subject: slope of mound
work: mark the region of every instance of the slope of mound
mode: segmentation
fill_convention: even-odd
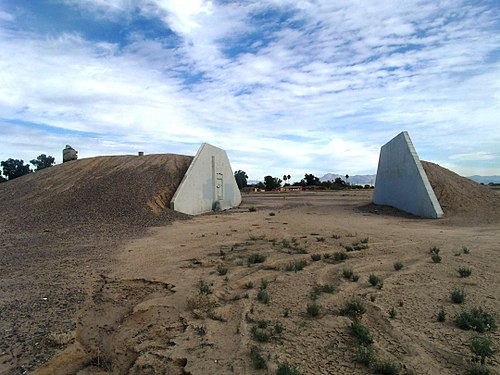
[[[462,219],[466,222],[483,223],[492,223],[500,220],[500,195],[493,191],[453,172],[438,165],[430,162],[422,161],[422,164],[438,200],[445,214],[445,217],[451,218]]]
[[[176,214],[168,208],[169,202],[192,160],[190,156],[167,154],[140,156],[108,156],[83,159],[62,164],[18,178],[0,185],[0,209],[10,222],[24,228],[49,228],[54,225],[61,226],[77,224],[114,224],[149,225],[170,220]]]

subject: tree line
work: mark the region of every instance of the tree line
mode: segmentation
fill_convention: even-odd
[[[0,175],[0,182],[3,182],[17,178],[35,171],[39,171],[46,168],[53,166],[55,163],[55,158],[52,156],[44,154],[41,154],[35,159],[30,160],[30,163],[35,167],[32,170],[29,164],[24,164],[24,160],[20,159],[16,159],[10,158],[4,161],[0,161],[0,165],[4,176]]]

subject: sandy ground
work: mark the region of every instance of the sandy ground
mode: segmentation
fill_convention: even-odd
[[[444,220],[424,220],[370,208],[371,191],[350,191],[294,194],[246,194],[240,209],[225,213],[205,215],[163,227],[151,228],[149,232],[109,249],[107,255],[94,260],[102,266],[82,281],[82,288],[89,296],[78,313],[74,312],[74,326],[68,323],[58,331],[52,327],[52,336],[39,338],[42,343],[52,343],[59,353],[38,370],[37,374],[274,374],[280,361],[298,366],[302,374],[369,374],[373,371],[356,361],[357,342],[350,330],[351,320],[338,312],[351,297],[360,298],[368,308],[362,319],[373,337],[376,357],[397,363],[404,374],[462,374],[471,358],[469,343],[474,332],[457,329],[452,318],[463,309],[480,306],[500,317],[499,290],[499,262],[500,230],[498,223],[469,226]],[[16,345],[3,335],[1,373],[18,374],[23,359],[27,369],[34,353],[27,347],[28,357],[11,349]],[[267,369],[253,369],[250,352],[253,345],[259,349],[267,365]],[[334,261],[334,254],[362,241],[367,242],[368,248],[348,252],[346,261]],[[466,294],[465,305],[452,304],[449,296],[454,287],[463,288]],[[268,304],[256,299],[263,279],[267,282]],[[335,285],[335,293],[312,294],[317,285]],[[310,317],[306,306],[314,301],[321,306],[318,317]],[[374,287],[367,281],[372,272],[383,279],[383,288]],[[434,246],[440,247],[441,263],[433,263],[429,251]],[[497,374],[500,358],[497,353],[487,364],[492,372]],[[347,267],[360,276],[356,283],[342,277]],[[460,278],[456,270],[462,265],[473,269],[470,277]],[[251,254],[266,255],[264,263],[248,264]],[[308,262],[302,270],[287,270],[294,261]],[[447,313],[446,322],[438,322],[436,316],[442,306]],[[258,342],[252,332],[268,333],[267,342]],[[495,331],[489,333],[498,350],[500,335]],[[210,288],[210,294],[200,294],[200,280]],[[393,264],[402,261],[403,269],[395,271]],[[397,316],[391,320],[388,310],[396,309]],[[321,254],[321,260],[313,261],[312,254]],[[464,245],[471,251],[467,255],[462,251]],[[77,263],[70,270],[81,270]]]

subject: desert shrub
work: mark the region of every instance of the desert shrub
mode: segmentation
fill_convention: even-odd
[[[343,245],[344,249],[348,252],[350,252],[354,251],[354,248],[352,246],[348,245]]]
[[[337,234],[333,234],[332,237],[334,239],[340,239],[341,237],[341,236]]]
[[[331,256],[332,255],[328,253],[324,253],[323,256],[324,259],[329,259]]]
[[[253,207],[249,207],[249,212],[256,212],[257,210],[257,208],[252,206]]]
[[[397,312],[393,306],[389,311],[388,313],[390,318],[392,319],[396,318],[397,314]]]
[[[429,249],[431,250],[429,252],[432,254],[439,254],[440,250],[440,248],[436,246],[433,247]]]
[[[376,298],[376,295],[375,294],[371,294],[370,296],[370,300],[371,302],[375,302]]]
[[[289,318],[290,310],[287,308],[285,308],[283,311],[283,317],[287,318],[288,316]]]
[[[222,276],[227,274],[228,270],[228,268],[221,264],[220,263],[217,267],[217,271],[218,275]]]
[[[460,277],[462,278],[469,277],[471,275],[472,271],[472,269],[468,267],[464,267],[462,266],[458,268],[457,271],[458,272]]]
[[[440,322],[444,322],[446,319],[446,313],[443,307],[441,307],[437,315],[437,320]]]
[[[274,333],[276,334],[280,334],[284,331],[284,327],[283,326],[280,322],[276,322],[275,326],[274,327]]]
[[[341,315],[348,316],[355,320],[359,320],[366,311],[366,307],[364,303],[360,300],[355,298],[348,301],[347,301],[341,309],[340,312]]]
[[[465,293],[463,289],[456,288],[455,287],[451,293],[451,299],[453,303],[459,304],[463,304],[465,300]]]
[[[353,270],[350,268],[344,268],[343,271],[343,277],[349,279],[351,278],[353,274]]]
[[[376,361],[373,367],[374,372],[377,374],[391,375],[395,375],[399,374],[400,370],[399,366],[395,363],[391,361]]]
[[[337,261],[343,261],[347,259],[348,257],[348,255],[344,252],[337,252],[335,253],[334,254],[334,260]]]
[[[393,266],[396,271],[397,271],[401,270],[404,266],[402,262],[400,261],[396,261],[398,262],[395,262]]]
[[[311,254],[311,258],[313,261],[317,261],[321,260],[321,254]]]
[[[312,303],[308,303],[306,311],[307,311],[307,314],[311,317],[315,317],[319,315],[321,309],[321,305],[315,302],[310,302]]]
[[[471,363],[467,370],[466,374],[469,375],[492,375],[492,374],[488,368],[478,363]]]
[[[354,273],[353,274],[351,277],[351,279],[353,282],[357,282],[359,279],[359,275]]]
[[[252,326],[251,331],[252,336],[256,341],[261,342],[269,342],[271,338],[271,335],[264,328],[260,328],[257,326]]]
[[[258,370],[259,369],[263,369],[267,368],[267,364],[266,360],[262,354],[261,350],[256,346],[254,346],[256,345],[252,346],[250,352],[250,356],[252,363],[253,368]]]
[[[495,316],[493,313],[488,312],[484,310],[480,307],[481,308],[473,308],[469,311],[465,310],[455,316],[455,323],[457,327],[466,330],[473,330],[481,333],[494,330],[497,328]]]
[[[292,247],[290,245],[290,241],[287,239],[283,239],[281,242],[282,247],[284,248],[288,248]]]
[[[381,281],[381,279],[377,276],[374,274],[370,274],[369,277],[369,283],[373,286],[377,286]]]
[[[268,288],[266,287],[270,284],[269,283],[267,280],[263,279],[262,278],[260,284],[259,289],[264,290]]]
[[[369,332],[368,328],[359,322],[355,321],[351,323],[351,329],[354,336],[358,339],[361,344],[366,345],[370,345],[373,343],[373,339]]]
[[[402,307],[404,306],[404,301],[402,300],[399,301],[399,306]]]
[[[266,237],[266,235],[258,235],[260,236],[254,235],[250,235],[249,238],[249,240],[253,241],[264,240]]]
[[[442,259],[442,258],[439,254],[435,253],[433,253],[431,258],[434,263],[440,263]]]
[[[365,237],[367,238],[362,239],[360,242],[364,244],[367,244],[369,240],[369,237]]]
[[[287,362],[282,362],[284,363],[278,363],[277,372],[276,370],[276,375],[300,375],[300,372],[297,367]]]
[[[319,242],[325,242],[325,238],[323,237],[316,237],[316,240]]]
[[[357,351],[356,355],[356,359],[358,362],[368,366],[372,365],[376,360],[375,357],[372,346],[367,345],[359,345]]]
[[[316,299],[323,293],[334,293],[336,289],[335,285],[331,284],[326,284],[324,285],[315,285],[311,293],[311,299],[315,300]]]
[[[270,216],[275,216],[276,214],[274,212],[270,212],[269,215]]]
[[[288,271],[293,271],[295,272],[303,270],[306,265],[307,265],[307,261],[303,260],[296,260],[289,263],[285,266],[285,270]]]
[[[463,246],[462,248],[462,252],[465,254],[469,254],[470,253],[470,249],[466,246]]]
[[[199,294],[206,295],[212,293],[210,286],[207,282],[201,279],[200,279],[197,284]]]
[[[266,260],[266,256],[258,253],[253,253],[255,254],[251,254],[248,258],[248,263],[251,264],[262,263]]]
[[[487,358],[491,358],[493,354],[492,343],[490,337],[486,335],[477,335],[472,338],[470,345],[470,349],[474,356],[474,362],[480,362],[483,366],[485,363]]]
[[[257,294],[257,299],[261,302],[265,304],[268,304],[270,300],[270,297],[268,292],[264,289],[260,289]]]
[[[246,282],[244,285],[244,288],[247,289],[251,289],[255,286],[254,285],[252,281],[248,281],[250,282]]]

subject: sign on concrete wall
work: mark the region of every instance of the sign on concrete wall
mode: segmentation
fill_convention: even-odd
[[[395,137],[381,148],[377,173],[373,202],[376,204],[392,206],[404,211],[421,217],[430,218],[439,218],[443,216],[443,212],[433,190],[410,138],[408,133],[405,131]]]
[[[204,143],[198,151],[170,203],[170,207],[176,211],[188,214],[193,215],[220,209],[226,209],[238,206],[241,202],[241,195],[233,175],[229,160],[225,151],[214,146]]]

